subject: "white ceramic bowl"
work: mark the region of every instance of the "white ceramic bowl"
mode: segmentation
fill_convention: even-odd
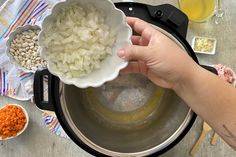
[[[7,140],[15,138],[20,135],[25,131],[28,126],[29,122],[29,117],[27,112],[21,105],[15,104],[10,104],[10,106],[15,106],[20,107],[23,111],[26,117],[26,123],[23,129],[19,132],[18,132],[16,136],[6,138],[2,139],[1,138],[0,136],[0,141],[3,140]],[[5,107],[6,107],[5,105],[2,109]]]
[[[67,84],[72,84],[80,88],[95,87],[101,86],[104,82],[110,81],[116,78],[119,74],[120,70],[127,66],[127,62],[119,58],[116,54],[117,51],[123,47],[131,44],[132,29],[130,27],[127,23],[125,14],[120,10],[115,7],[113,3],[109,0],[69,0],[57,3],[53,8],[51,12],[44,20],[42,24],[42,29],[39,35],[39,41],[40,51],[41,57],[47,60],[48,65],[48,70],[54,75],[59,77],[61,81]],[[110,26],[113,30],[116,35],[117,33],[117,39],[112,50],[112,55],[105,58],[102,62],[100,68],[95,70],[84,77],[68,79],[64,74],[58,71],[52,69],[52,61],[48,60],[47,59],[47,51],[43,44],[42,39],[43,34],[45,28],[47,28],[48,23],[52,22],[55,18],[60,9],[74,2],[78,2],[82,7],[87,5],[92,4],[99,10],[102,10],[107,17],[105,23]]]
[[[36,72],[34,70],[30,70],[23,67],[19,64],[17,62],[14,58],[14,57],[10,52],[10,45],[11,41],[15,38],[16,35],[28,30],[41,30],[41,28],[39,26],[35,25],[24,25],[26,26],[21,26],[19,27],[9,35],[9,37],[6,43],[7,49],[6,48],[6,53],[9,58],[10,62],[15,65],[20,69],[26,72],[34,72],[32,73]]]

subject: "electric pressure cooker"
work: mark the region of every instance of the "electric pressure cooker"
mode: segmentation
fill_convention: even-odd
[[[112,81],[106,83],[100,87],[81,89],[71,85],[67,85],[60,81],[59,78],[49,73],[50,72],[46,69],[36,71],[34,81],[34,94],[35,102],[38,108],[45,110],[55,111],[58,119],[63,128],[70,138],[79,146],[86,151],[96,156],[157,156],[167,151],[179,142],[189,130],[194,122],[196,115],[173,91],[167,89],[163,89],[155,85],[146,78],[137,74],[123,75]],[[138,3],[123,2],[114,4],[128,16],[137,17],[146,21],[170,38],[188,53],[197,64],[198,62],[197,57],[188,43],[185,39],[188,25],[188,19],[186,15],[172,5],[166,4],[154,6]],[[44,100],[44,80],[46,76],[48,83],[48,101]],[[212,72],[217,73],[214,68],[203,66]]]

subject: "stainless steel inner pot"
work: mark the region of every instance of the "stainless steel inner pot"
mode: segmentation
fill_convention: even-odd
[[[175,140],[183,131],[189,123],[193,115],[193,113],[189,107],[183,103],[183,102],[173,91],[160,88],[155,85],[142,75],[135,74],[119,76],[116,80],[109,82],[98,88],[94,88],[80,89],[74,86],[64,84],[60,81],[60,100],[63,113],[70,127],[76,135],[78,139],[83,141],[88,146],[97,151],[110,156],[143,156],[148,155],[163,149]],[[183,47],[174,37],[165,31],[159,28],[156,28],[165,34],[178,44],[182,49]]]

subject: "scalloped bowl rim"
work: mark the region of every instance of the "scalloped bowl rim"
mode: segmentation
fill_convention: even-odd
[[[123,61],[118,64],[117,64],[116,68],[112,74],[106,77],[105,77],[98,81],[94,82],[81,83],[77,80],[73,80],[69,78],[66,78],[60,71],[56,71],[52,70],[50,64],[51,64],[50,60],[48,60],[45,58],[47,60],[48,64],[48,69],[50,73],[58,77],[59,77],[60,80],[66,84],[70,85],[74,85],[80,88],[94,87],[98,87],[105,83],[106,82],[114,80],[119,75],[119,71],[124,68],[128,65],[128,62],[123,60]],[[39,42],[40,50],[39,48],[40,56],[42,56],[46,53],[44,52],[45,48],[41,43],[42,33],[44,30],[43,26],[44,26],[48,19],[49,18],[55,18],[56,15],[54,15],[55,10],[58,9],[59,9],[58,6],[64,4],[62,5],[67,5],[71,3],[71,0],[65,0],[67,1],[62,1],[55,4],[48,15],[45,18],[42,23],[42,28],[39,34]],[[128,39],[124,40],[126,43],[127,44],[132,45],[131,38],[132,34],[132,30],[130,26],[127,24],[125,20],[126,18],[125,14],[119,9],[115,7],[115,5],[109,0],[102,0],[108,2],[107,4],[109,4],[113,11],[119,12],[119,16],[120,14],[122,17],[121,26],[122,24],[124,28],[128,29]],[[85,76],[89,76],[91,74],[89,74]],[[81,78],[77,78],[77,79],[81,79],[82,77]]]
[[[10,53],[10,44],[11,42],[17,34],[19,34],[24,31],[32,29],[37,29],[41,30],[41,27],[38,25],[31,25],[27,24],[27,25],[17,27],[17,29],[15,31],[11,32],[7,40],[6,45],[6,51],[5,51],[8,57],[10,62],[15,65],[18,69],[23,70],[25,72],[30,72],[35,73],[35,71],[34,70],[30,70],[25,68],[19,64],[18,64],[14,58]]]
[[[8,140],[11,139],[15,138],[19,136],[25,131],[28,126],[29,122],[29,117],[27,112],[24,107],[18,104],[8,104],[10,105],[6,105],[1,108],[0,109],[3,109],[8,106],[16,106],[21,108],[24,113],[24,114],[26,118],[26,122],[23,129],[19,132],[18,132],[16,136],[14,136],[2,139],[0,137],[0,141]]]

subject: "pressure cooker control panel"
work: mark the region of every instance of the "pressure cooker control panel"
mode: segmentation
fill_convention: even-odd
[[[115,3],[116,7],[122,10],[126,15],[126,16],[137,17],[145,21],[160,27],[171,33],[173,33],[165,26],[167,25],[175,30],[179,33],[185,38],[186,36],[188,24],[188,17],[182,12],[178,9],[171,5],[167,4],[165,4],[157,6],[153,6],[145,4],[128,2],[123,2],[119,3]]]

